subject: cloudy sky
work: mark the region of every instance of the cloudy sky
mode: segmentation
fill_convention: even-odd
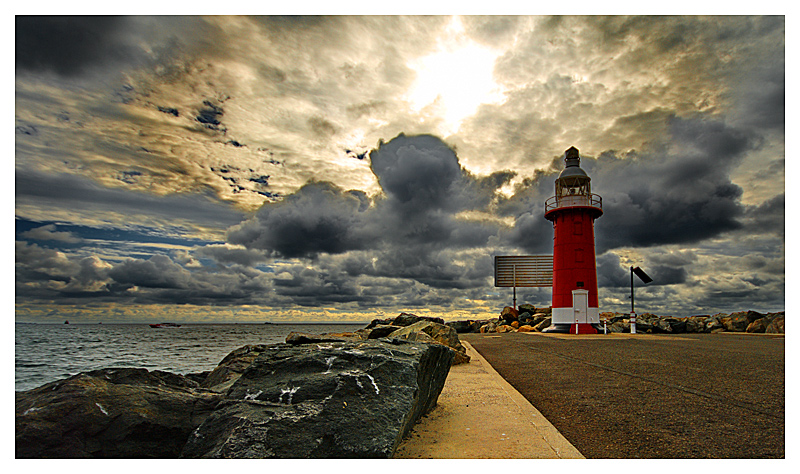
[[[511,289],[493,287],[493,255],[552,254],[552,224],[542,216],[567,148],[578,147],[595,193],[602,195],[604,214],[595,224],[601,311],[629,311],[629,265],[641,266],[655,281],[636,290],[636,310],[678,316],[747,310],[785,309],[785,26],[784,17],[538,17],[516,16],[146,17],[17,17],[15,38],[15,297],[17,321],[260,321],[366,320],[403,311],[443,316],[447,320],[494,316],[511,301]],[[549,306],[549,288],[518,290],[518,302]]]

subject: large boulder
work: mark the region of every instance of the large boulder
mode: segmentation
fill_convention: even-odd
[[[387,325],[391,324],[394,320],[396,318],[389,318],[385,319],[374,319],[364,328],[366,329],[370,329],[378,325]]]
[[[552,322],[552,318],[546,318],[534,326],[535,331],[540,332],[541,332],[545,329],[551,326]]]
[[[458,333],[467,333],[472,332],[472,326],[473,320],[463,320],[461,321],[455,321],[444,323],[448,326],[454,329]]]
[[[455,330],[451,327],[433,322],[423,320],[394,332],[390,336],[396,338],[414,340],[421,342],[429,342],[423,338],[418,340],[414,335],[422,333],[428,336],[433,342],[441,344],[451,348],[459,354],[455,354],[454,365],[469,362],[470,358],[466,354],[466,349],[461,343]]]
[[[479,330],[480,333],[493,333],[497,332],[497,328],[498,326],[496,322],[494,321],[489,321],[481,326]]]
[[[402,313],[396,317],[390,324],[403,327],[409,326],[416,323],[420,321],[425,321],[434,322],[440,324],[444,324],[444,319],[437,317],[430,317],[418,316],[413,314],[407,313]]]
[[[276,344],[257,357],[227,393],[227,400],[198,427],[184,447],[182,457],[223,458],[390,458],[400,442],[419,418],[434,407],[446,379],[453,357],[453,351],[442,345],[413,343],[393,338],[389,340],[374,340],[359,342],[336,342],[314,345]]]
[[[748,333],[765,333],[768,325],[769,324],[766,318],[761,318],[754,321],[747,326],[746,331]]]
[[[533,305],[527,304],[522,304],[518,306],[518,310],[520,314],[524,312],[528,312],[532,315],[536,315],[538,313],[542,313],[547,316],[551,316],[552,308],[548,307],[544,307],[538,308]]]
[[[506,323],[510,324],[513,320],[514,321],[518,320],[519,314],[515,308],[507,306],[503,308],[502,313],[501,311],[500,319]]]
[[[666,317],[668,318],[663,318],[667,323],[670,327],[670,333],[682,333],[686,332],[686,327],[687,323],[685,318],[680,318]]]
[[[705,321],[710,316],[706,315],[701,315],[697,316],[691,316],[686,319],[686,333],[700,333],[705,332]]]
[[[467,320],[465,321],[456,321],[445,323],[445,325],[449,326],[456,330],[457,333],[480,333],[480,327],[487,323],[489,320]]]
[[[764,315],[754,311],[733,312],[730,316],[720,318],[721,323],[726,331],[739,332],[745,332],[750,323],[751,323],[758,319],[762,318]]]
[[[27,391],[15,393],[15,457],[21,458],[176,458],[190,435],[208,417],[223,395],[200,388],[197,383],[185,377],[167,372],[130,368],[109,368],[83,373]]]
[[[630,333],[630,319],[617,319],[607,328],[609,333]]]
[[[772,320],[765,330],[765,333],[777,333],[781,334],[785,333],[785,317],[783,312],[772,319]]]
[[[550,319],[550,316],[543,313],[537,313],[532,316],[532,317],[528,324],[534,327],[541,323],[543,321],[547,319]]]
[[[747,321],[748,325],[753,322],[766,316],[765,315],[756,311],[748,310],[749,311],[736,312],[729,315],[733,318],[742,318]]]
[[[289,344],[308,344],[315,343],[338,342],[342,342],[355,341],[361,339],[356,333],[337,333],[315,334],[300,332],[290,332],[290,334],[286,336],[285,342]]]
[[[709,333],[712,332],[718,332],[724,329],[721,319],[722,314],[718,314],[710,317],[705,321],[705,332]]]
[[[366,328],[355,331],[355,333],[359,338],[364,340],[369,339],[377,339],[382,338],[388,336],[397,330],[402,328],[403,326],[396,325],[390,324],[392,325],[377,325],[371,328]]]
[[[201,387],[210,389],[214,391],[221,392],[226,391],[249,365],[253,362],[258,355],[266,349],[267,345],[261,344],[255,345],[247,345],[237,349],[228,354],[218,365],[200,384]]]

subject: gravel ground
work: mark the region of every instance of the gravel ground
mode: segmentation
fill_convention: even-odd
[[[505,333],[501,334],[459,334],[461,338],[471,343],[497,371],[527,399],[587,458],[785,458],[785,437],[784,338],[761,335],[733,334],[627,335],[556,335]]]

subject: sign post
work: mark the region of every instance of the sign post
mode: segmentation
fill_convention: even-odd
[[[641,268],[630,266],[631,284],[631,303],[630,324],[630,328],[631,334],[636,334],[636,315],[634,305],[634,273],[645,285],[653,281]]]
[[[513,307],[517,309],[516,292],[516,287],[552,287],[553,255],[536,255],[532,256],[495,256],[495,287],[513,287]]]

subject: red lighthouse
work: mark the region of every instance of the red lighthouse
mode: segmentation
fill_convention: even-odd
[[[595,325],[599,325],[599,310],[594,238],[594,220],[603,215],[601,196],[591,193],[590,178],[581,168],[578,148],[572,147],[565,152],[566,167],[555,181],[555,195],[545,201],[545,218],[553,222],[554,232],[552,305],[552,325],[545,331],[552,332],[597,333]]]

